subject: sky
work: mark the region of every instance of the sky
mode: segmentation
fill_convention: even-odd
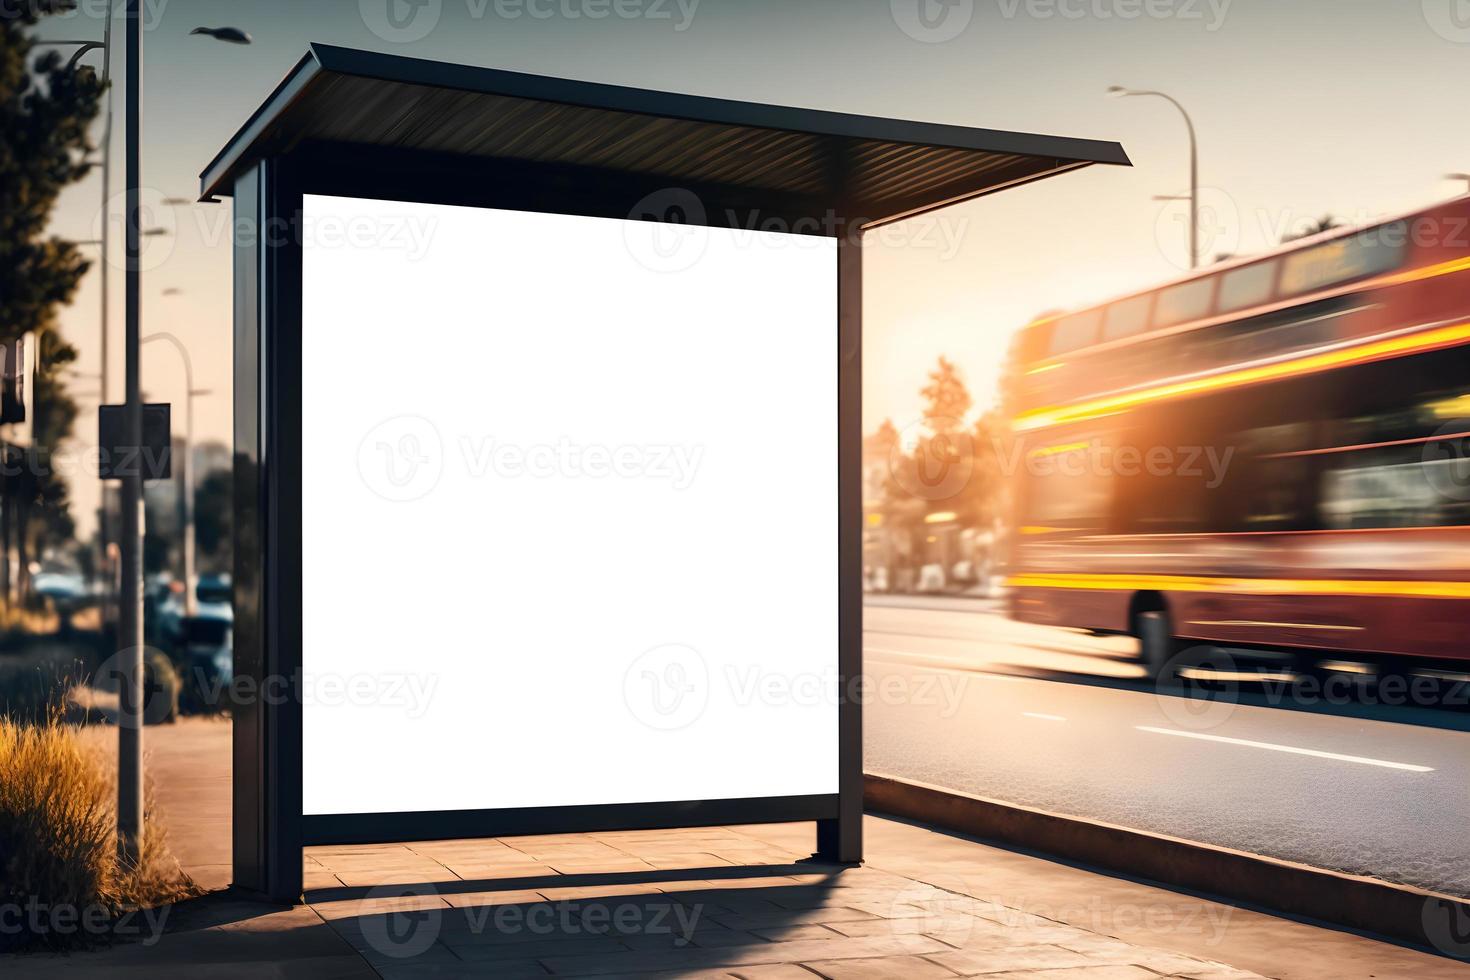
[[[176,333],[192,353],[196,390],[196,438],[230,440],[231,281],[230,204],[158,206],[162,198],[197,198],[198,173],[313,41],[485,66],[718,97],[1122,142],[1134,167],[1095,166],[898,225],[865,252],[864,417],[868,431],[888,417],[903,431],[916,423],[925,372],[942,353],[957,363],[983,408],[1011,333],[1040,311],[1082,305],[1178,275],[1187,264],[1183,203],[1153,200],[1188,190],[1188,143],[1178,111],[1160,98],[1105,98],[1109,84],[1166,91],[1188,108],[1199,136],[1204,255],[1257,252],[1325,213],[1353,223],[1429,204],[1465,188],[1444,174],[1470,170],[1470,131],[1462,117],[1470,72],[1470,5],[1463,0],[722,0],[144,0],[143,181],[154,221],[172,234],[146,240],[142,331]],[[81,350],[79,373],[98,372],[99,276],[93,271],[61,318],[64,334]],[[65,192],[52,231],[76,240],[95,239],[101,219],[100,183],[92,177]],[[185,388],[179,355],[170,345],[144,346],[143,388],[152,399],[182,403]],[[78,12],[42,24],[43,38],[100,38],[108,0],[79,0]],[[111,393],[121,400],[121,267],[113,276]],[[98,485],[79,477],[72,491],[81,534],[90,533]],[[246,29],[256,43],[239,47],[188,34],[193,27],[224,25]],[[121,92],[114,129],[114,214],[121,214]],[[87,396],[77,430],[93,439],[95,396]],[[122,74],[120,20],[113,76]]]

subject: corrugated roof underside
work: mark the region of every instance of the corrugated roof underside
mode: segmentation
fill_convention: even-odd
[[[824,195],[835,183],[840,165],[850,168],[848,187],[856,200],[872,204],[910,200],[937,191],[973,184],[976,189],[1054,167],[1054,160],[1012,154],[842,138],[634,114],[610,110],[342,75],[327,75],[316,80],[309,94],[288,112],[292,131],[316,139],[427,151],[573,165],[804,195]]]

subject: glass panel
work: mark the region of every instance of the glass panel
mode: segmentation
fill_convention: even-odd
[[[1333,241],[1284,258],[1281,291],[1284,296],[1301,294],[1387,271],[1400,263],[1404,249],[1403,237],[1394,235],[1384,235],[1384,229],[1371,229],[1365,232]]]
[[[1116,302],[1107,308],[1102,340],[1107,341],[1123,338],[1140,332],[1146,328],[1153,296],[1150,292]]]
[[[1164,289],[1159,293],[1154,318],[1154,327],[1159,328],[1171,326],[1205,317],[1209,312],[1217,277],[1207,276]]]
[[[1101,310],[1093,309],[1061,318],[1054,324],[1051,339],[1051,355],[1055,356],[1087,346],[1096,342]]]
[[[1222,276],[1217,312],[1223,313],[1265,303],[1270,299],[1277,265],[1276,259],[1239,268],[1226,273]]]

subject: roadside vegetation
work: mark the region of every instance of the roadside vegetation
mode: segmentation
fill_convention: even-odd
[[[135,909],[164,906],[198,894],[198,890],[168,853],[167,836],[155,812],[148,815],[149,835],[137,862],[125,862],[118,854],[115,815],[116,786],[103,760],[83,744],[75,729],[54,714],[38,724],[0,717],[0,906],[18,910],[0,930],[0,951],[76,948],[101,944],[112,935],[111,923]],[[41,908],[52,927],[33,930],[27,910]],[[61,920],[73,924],[64,930],[53,926]],[[145,805],[153,811],[151,796]],[[63,918],[53,913],[65,909]]]

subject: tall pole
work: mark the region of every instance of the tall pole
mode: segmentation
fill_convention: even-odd
[[[182,358],[186,383],[184,452],[181,462],[182,502],[181,513],[183,529],[182,550],[183,557],[184,603],[185,615],[191,617],[196,614],[195,570],[196,538],[194,512],[194,489],[192,457],[194,443],[193,428],[195,391],[191,358],[186,346],[173,333],[157,332],[140,338],[143,344],[159,340],[166,341],[176,349]]]
[[[106,86],[102,146],[100,253],[101,257],[99,272],[101,293],[99,315],[100,385],[100,404],[109,404],[109,308],[110,304],[109,269],[110,258],[109,245],[111,195],[110,186],[113,112],[112,107],[112,90],[109,84],[112,47],[112,24],[115,12],[113,0],[108,0],[104,29],[102,82]],[[114,578],[108,547],[110,537],[107,492],[107,483],[102,483],[98,522],[100,564],[105,584],[102,599],[104,635],[109,617]]]
[[[1164,99],[1173,105],[1182,116],[1188,132],[1190,160],[1190,193],[1189,261],[1191,270],[1197,268],[1199,259],[1198,245],[1199,211],[1198,157],[1196,133],[1191,118],[1181,103],[1171,95],[1155,90],[1134,90],[1115,85],[1109,92],[1125,97],[1138,96],[1152,96]]]
[[[122,473],[121,523],[119,540],[122,563],[118,613],[119,677],[119,724],[118,818],[119,850],[125,861],[135,862],[141,851],[144,830],[142,756],[143,716],[142,517],[141,453],[133,451],[133,468]],[[126,0],[125,180],[125,402],[122,440],[125,447],[136,451],[143,445],[140,374],[141,264],[141,197],[140,132],[141,116],[142,0]]]

